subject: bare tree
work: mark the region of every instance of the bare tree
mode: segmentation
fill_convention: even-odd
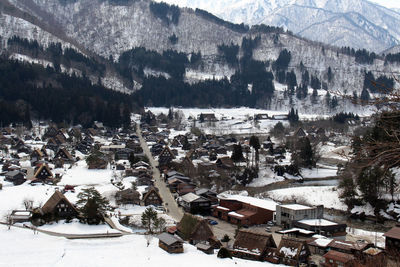
[[[35,202],[31,199],[26,198],[23,200],[23,204],[25,208],[25,210],[29,211],[33,209],[33,204]]]
[[[13,223],[11,214],[13,213],[10,211],[8,211],[4,216],[4,218],[5,222],[8,227],[8,230],[12,229],[11,228],[11,226]]]

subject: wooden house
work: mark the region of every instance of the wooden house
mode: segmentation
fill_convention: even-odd
[[[159,166],[168,166],[173,159],[175,159],[175,155],[174,154],[167,145],[161,152],[159,155],[159,160],[158,158]]]
[[[163,201],[160,195],[157,191],[155,187],[150,187],[150,188],[144,195],[142,200],[145,206],[153,205],[154,206],[161,206],[163,202]]]
[[[81,140],[82,138],[82,134],[79,128],[75,127],[74,127],[70,129],[68,133],[70,137],[72,137],[76,139],[77,140]]]
[[[159,242],[159,247],[171,254],[179,253],[183,253],[184,249],[183,248],[183,240],[182,240],[178,237],[170,234],[168,233],[163,233],[159,235],[158,234]]]
[[[299,138],[306,137],[307,135],[305,131],[304,132],[303,127],[302,129],[301,127],[297,129],[294,134],[294,137]]]
[[[206,220],[203,219],[197,216],[192,215],[187,213],[186,212],[177,226],[177,232],[180,237],[188,241],[192,244],[205,243],[212,243],[215,238],[213,233],[211,229]]]
[[[47,182],[52,180],[53,179],[53,175],[50,169],[47,164],[40,164],[35,170],[33,180],[32,182]]]
[[[49,199],[43,206],[41,209],[41,213],[44,215],[51,215],[57,218],[71,218],[75,217],[79,215],[78,211],[60,191],[56,190],[52,196]]]
[[[329,250],[323,257],[323,266],[328,267],[352,267],[356,266],[355,264],[356,260],[354,256],[350,254],[340,252],[333,250]]]
[[[201,113],[199,116],[199,121],[202,122],[214,122],[218,121],[214,113]]]
[[[51,137],[55,137],[57,135],[58,131],[57,127],[53,126],[49,126],[46,130],[45,134],[43,136],[44,139],[51,138]]]
[[[177,185],[176,192],[177,192],[179,196],[181,196],[185,195],[189,193],[193,193],[195,192],[195,188],[196,186],[190,183],[184,182]]]
[[[392,257],[392,258],[397,256],[398,258],[400,255],[400,224],[397,224],[397,225],[384,234],[385,238],[385,245],[388,256]]]
[[[30,156],[32,165],[33,163],[33,166],[36,162],[41,160],[44,159],[45,155],[44,155],[43,151],[42,151],[39,149],[35,149],[31,152]]]
[[[55,138],[49,138],[46,144],[46,148],[51,150],[56,151],[58,149],[59,145],[56,141]]]
[[[218,159],[217,159],[216,163],[217,167],[225,169],[231,169],[235,167],[234,164],[234,163],[230,157],[222,157]]]
[[[134,150],[129,148],[121,148],[123,149],[118,149],[115,153],[115,160],[129,160],[130,155],[133,154],[134,154]]]
[[[63,162],[71,164],[75,161],[71,154],[69,152],[66,148],[60,148],[56,153],[54,157],[54,159],[62,159],[63,161]]]
[[[387,262],[388,264],[387,256],[384,250],[382,249],[372,247],[363,251],[363,256],[362,261],[361,261],[364,266],[388,266]]]
[[[233,224],[242,225],[251,225],[264,224],[273,219],[276,208],[276,203],[272,201],[253,198],[252,197],[220,195],[219,198],[219,205],[214,208],[213,212],[213,216],[226,221]]]
[[[25,182],[26,181],[24,173],[18,170],[14,170],[14,171],[7,172],[5,175],[5,180],[11,182],[15,185],[19,185]]]
[[[183,207],[185,211],[194,214],[208,214],[210,213],[211,205],[211,201],[208,199],[197,195],[191,192],[184,195],[180,198],[179,204]]]
[[[308,258],[311,254],[306,241],[293,238],[282,237],[281,241],[277,249],[277,254],[280,260],[280,263],[293,266],[297,266],[303,263],[308,264]]]
[[[131,188],[123,190],[117,192],[115,196],[115,199],[118,204],[131,204],[140,205],[140,193],[137,191]]]
[[[108,165],[108,161],[106,157],[104,156],[96,156],[91,158],[88,163],[88,168],[91,169],[106,169]]]
[[[231,250],[232,256],[240,258],[254,260],[263,261],[267,255],[267,251],[271,248],[276,248],[277,247],[273,238],[271,234],[265,233],[260,231],[245,229],[241,229],[238,233],[236,237],[235,241]]]

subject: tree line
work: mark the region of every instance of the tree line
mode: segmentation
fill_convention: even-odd
[[[3,125],[18,122],[29,124],[32,119],[39,119],[52,120],[57,123],[62,122],[74,124],[81,124],[84,126],[90,126],[95,120],[104,122],[105,125],[112,127],[118,127],[130,123],[130,114],[134,109],[138,110],[139,107],[134,100],[130,97],[121,93],[110,90],[98,84],[94,84],[86,77],[71,76],[57,71],[53,68],[49,67],[45,68],[41,65],[24,63],[0,57],[0,103],[0,121]]]

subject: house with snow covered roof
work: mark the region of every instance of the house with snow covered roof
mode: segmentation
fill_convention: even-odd
[[[230,250],[233,256],[236,257],[246,259],[263,261],[267,255],[268,252],[271,248],[276,249],[276,245],[274,240],[271,234],[266,233],[254,230],[245,229],[241,229],[238,233],[235,239],[233,246]]]
[[[345,224],[340,224],[324,219],[304,219],[302,220],[293,222],[293,226],[299,228],[315,232],[316,233],[324,236],[331,237],[338,239],[345,240],[347,234],[346,231],[347,225]]]
[[[261,199],[246,196],[236,195],[220,194],[218,196],[219,202],[218,206],[214,207],[213,212],[213,216],[231,223],[239,225],[252,225],[263,224],[273,220],[276,207],[277,203],[271,200]]]
[[[280,259],[280,263],[283,264],[293,266],[298,266],[303,263],[308,264],[308,258],[311,254],[308,245],[306,241],[294,238],[286,237],[282,237],[281,241],[277,249],[277,255]]]
[[[288,228],[293,227],[293,222],[305,219],[323,219],[323,213],[324,209],[323,205],[315,206],[311,207],[303,205],[297,204],[288,204],[284,205],[276,205],[276,222],[278,225],[282,225]]]

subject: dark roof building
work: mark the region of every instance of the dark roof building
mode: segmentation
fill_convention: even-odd
[[[183,240],[176,236],[172,235],[168,233],[163,233],[158,236],[159,240],[159,247],[163,249],[169,253],[183,253],[184,249],[183,248]]]
[[[271,234],[259,232],[252,230],[244,229],[239,231],[237,235],[233,246],[231,252],[233,256],[246,259],[263,261],[267,255],[267,251],[271,248],[276,248],[277,247],[273,238]]]
[[[42,214],[49,214],[54,216],[58,218],[69,218],[76,217],[79,213],[78,211],[61,192],[56,190],[52,196],[49,199],[43,206],[41,209]]]

